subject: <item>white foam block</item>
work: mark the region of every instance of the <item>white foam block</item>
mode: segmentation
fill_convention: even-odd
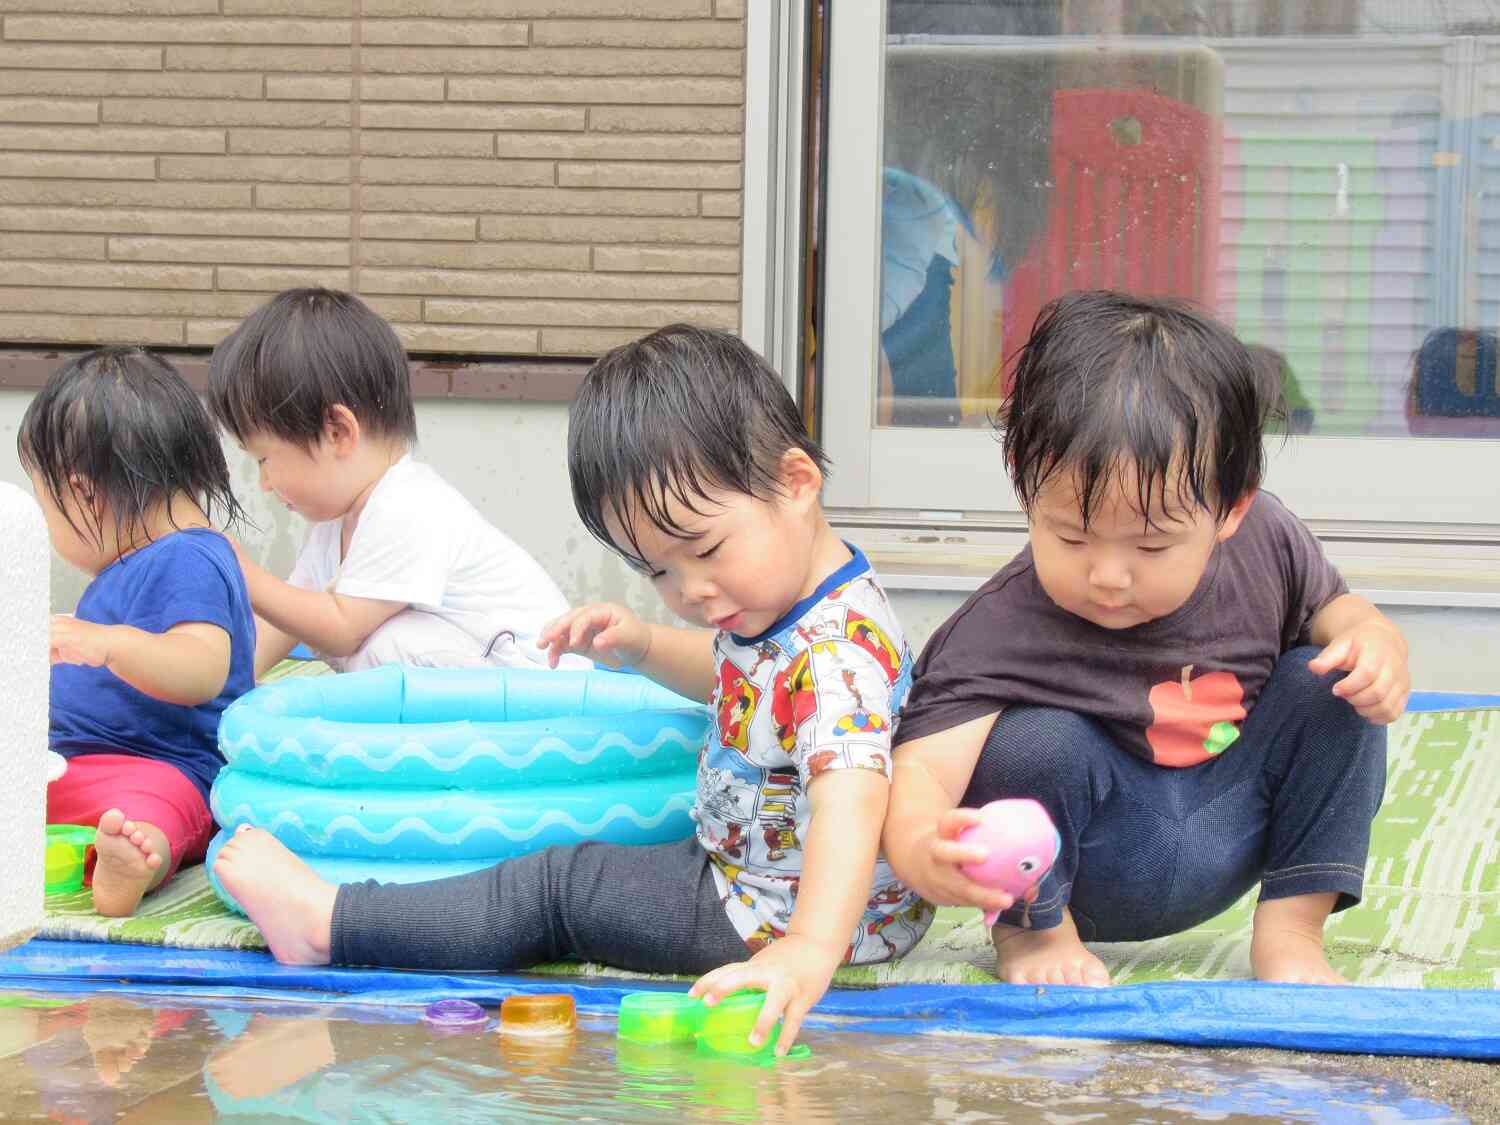
[[[32,496],[11,484],[0,482],[0,845],[0,950],[27,940],[42,922],[49,686],[48,632],[50,547],[41,511]]]

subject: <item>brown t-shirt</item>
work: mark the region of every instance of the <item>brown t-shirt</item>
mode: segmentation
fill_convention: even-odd
[[[914,685],[902,710],[894,740],[897,746],[1013,705],[1034,705],[1071,710],[1098,720],[1122,747],[1160,765],[1186,766],[1200,763],[1232,744],[1280,654],[1308,642],[1313,615],[1348,588],[1312,534],[1275,496],[1262,492],[1256,497],[1237,533],[1217,546],[1195,591],[1179,609],[1164,617],[1122,630],[1108,630],[1058,608],[1040,586],[1029,547],[981,587],[931,638],[916,665]]]

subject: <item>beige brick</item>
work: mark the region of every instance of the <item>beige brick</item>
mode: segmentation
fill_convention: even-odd
[[[183,324],[177,320],[145,318],[101,317],[83,315],[45,316],[19,314],[15,315],[0,315],[0,338],[15,342],[72,343],[96,344],[102,340],[123,344],[162,345],[183,343]]]
[[[265,76],[265,97],[274,100],[299,100],[348,101],[352,96],[353,81],[352,77],[311,75],[272,75]]]
[[[596,357],[617,346],[634,341],[642,335],[642,331],[634,328],[624,329],[588,329],[546,328],[541,331],[541,354]]]
[[[362,239],[411,239],[456,241],[473,240],[476,234],[476,220],[471,217],[394,214],[360,214],[360,235]]]
[[[160,153],[221,153],[225,150],[223,131],[204,129],[77,127],[58,126],[46,128],[0,125],[0,149],[58,150],[62,151]]]
[[[433,298],[426,301],[426,320],[431,323],[500,324],[651,329],[682,320],[713,327],[736,328],[738,323],[738,305],[687,303],[649,303],[613,301],[480,300]]]
[[[168,70],[206,71],[269,70],[318,73],[345,72],[351,70],[351,50],[341,47],[248,46],[169,46],[164,49],[163,67]]]
[[[77,207],[0,207],[0,230],[36,231],[93,232],[113,234],[238,236],[271,238],[322,237],[347,239],[351,223],[348,215],[300,212],[156,210],[121,210],[81,206]]]
[[[741,196],[739,192],[704,192],[701,196],[701,214],[710,217],[739,217],[741,213]]]
[[[0,121],[7,122],[42,123],[73,123],[92,124],[98,121],[99,110],[97,102],[73,101],[58,101],[24,98],[0,98]]]
[[[232,320],[191,320],[186,323],[184,344],[191,347],[206,348],[214,347],[233,332],[239,326],[239,319]]]
[[[299,21],[264,19],[250,21],[226,19],[218,16],[197,19],[88,16],[84,17],[28,16],[6,16],[4,27],[6,40],[47,40],[71,42],[216,43],[281,44],[348,44],[351,40],[351,29],[347,22],[309,20]]]
[[[738,136],[696,136],[601,135],[563,136],[540,134],[502,134],[496,136],[496,154],[503,158],[607,160],[740,160],[744,144]]]
[[[697,215],[698,209],[697,193],[664,191],[570,190],[551,188],[482,188],[403,186],[369,186],[362,193],[363,204],[372,210],[430,212],[479,212],[550,215]]]
[[[365,294],[361,293],[360,298],[378,315],[391,321],[410,321],[419,322],[422,318],[423,304],[419,298],[396,297]]]
[[[155,159],[151,157],[70,154],[62,155],[22,153],[6,153],[0,163],[0,177],[31,178],[135,179],[146,180],[155,179]]]
[[[596,106],[589,110],[588,127],[591,132],[628,133],[709,133],[738,134],[743,131],[743,107],[680,107]]]
[[[370,241],[361,242],[360,257],[363,266],[416,266],[490,270],[517,269],[565,270],[586,271],[591,267],[589,247],[549,243],[404,242]]]
[[[715,0],[715,17],[722,19],[742,20],[746,17],[745,0]]]
[[[157,264],[141,266],[109,263],[49,262],[11,262],[5,269],[6,284],[17,286],[109,287],[145,289],[213,289],[213,272],[211,268]]]
[[[423,157],[478,156],[490,157],[494,152],[494,135],[488,132],[443,132],[362,130],[360,134],[361,151],[366,155]]]
[[[82,13],[94,13],[106,15],[177,15],[216,14],[220,11],[218,0],[0,0],[0,12],[34,12],[40,8],[51,12]]]
[[[229,152],[237,154],[267,154],[290,155],[326,154],[349,154],[351,145],[350,130],[240,129],[232,129],[229,134]]]
[[[342,17],[352,17],[355,13],[355,0],[223,0],[223,14],[230,16],[303,16],[337,18]]]
[[[73,207],[143,206],[169,208],[241,208],[251,206],[252,194],[249,185],[185,184],[60,180],[0,180],[0,204],[52,204]]]
[[[447,352],[533,354],[537,351],[537,330],[521,328],[471,328],[397,323],[393,326],[404,347],[410,352]]]
[[[361,161],[361,177],[366,184],[449,184],[515,186],[551,186],[554,182],[553,164],[549,162],[498,160],[494,159],[466,160],[367,157]]]
[[[61,95],[83,97],[112,97],[260,99],[262,90],[262,77],[258,74],[204,74],[86,71],[11,71],[0,68],[0,94]],[[177,125],[204,123],[168,117],[155,119],[153,123]]]
[[[141,98],[110,98],[101,105],[104,122],[120,123],[235,126],[348,127],[352,113],[348,104],[327,102],[270,102],[224,101]]]
[[[217,269],[218,288],[222,290],[245,290],[267,292],[276,292],[287,288],[320,286],[348,290],[351,276],[348,269],[268,268],[222,266]]]
[[[480,218],[480,237],[487,240],[510,241],[557,241],[575,243],[637,243],[646,242],[738,245],[740,240],[740,224],[732,220],[702,219],[627,219],[587,217],[487,215]]]
[[[539,21],[532,24],[531,39],[532,46],[572,46],[616,48],[639,47],[704,47],[735,48],[743,45],[743,29],[736,24],[714,20],[683,20],[663,21],[570,19],[557,21]]]
[[[0,307],[9,312],[75,313],[83,309],[93,314],[163,316],[245,316],[264,298],[253,295],[181,290],[97,289],[28,288],[23,290],[0,291]]]
[[[445,81],[442,77],[422,76],[381,76],[365,74],[361,77],[360,94],[362,100],[417,102],[429,101],[442,102],[445,97]]]
[[[160,157],[159,174],[162,180],[249,180],[273,182],[332,183],[348,182],[350,178],[350,163],[349,159],[309,157],[291,161],[270,157]]]
[[[103,260],[107,255],[106,239],[97,235],[38,234],[18,233],[0,233],[0,258],[32,258],[48,260]]]
[[[350,209],[352,189],[348,186],[257,184],[254,189],[254,206],[282,210],[327,210],[344,211]]]
[[[451,101],[573,103],[691,104],[742,104],[744,84],[737,78],[595,78],[583,83],[573,78],[526,76],[522,77],[458,77],[449,79],[448,96]]]
[[[508,130],[583,130],[585,126],[585,111],[580,108],[471,106],[382,105],[362,105],[360,111],[361,128],[468,129]]]
[[[655,188],[738,188],[740,184],[740,169],[738,163],[700,164],[685,163],[665,164],[636,163],[560,163],[557,168],[557,181],[560,186],[608,188],[617,187]]]
[[[483,297],[550,298],[581,300],[738,300],[737,277],[636,274],[601,274],[588,272],[418,269],[396,270],[365,267],[361,272],[361,288],[365,291],[427,296],[432,295]]]
[[[110,258],[116,261],[136,261],[267,264],[313,266],[348,266],[349,248],[347,242],[261,239],[115,237],[110,239]]]
[[[486,75],[583,76],[632,76],[632,90],[667,80],[655,76],[726,76],[737,78],[743,73],[742,55],[738,50],[543,48],[427,48],[406,46],[363,48],[360,62],[372,72]],[[668,98],[672,101],[722,101],[722,96]],[[549,97],[530,99],[507,96],[493,99],[481,96],[478,100],[555,100]],[[603,98],[602,100],[659,101],[658,97]],[[649,82],[634,79],[640,75],[651,75]],[[451,93],[455,100],[475,100]],[[574,97],[557,100],[589,100]]]
[[[364,0],[361,11],[365,17],[391,17],[497,18],[520,19],[559,17],[570,18],[638,18],[659,20],[712,15],[712,0]]]
[[[368,20],[361,27],[361,42],[366,45],[394,44],[404,47],[439,45],[466,47],[525,47],[528,42],[527,24],[484,21],[436,20]]]
[[[121,47],[92,45],[25,45],[3,44],[0,48],[0,69],[56,69],[106,71],[111,70],[137,70],[156,71],[162,68],[162,49],[153,47]]]
[[[741,266],[739,248],[624,246],[601,246],[593,249],[593,267],[600,271],[664,273],[711,273],[738,274]]]

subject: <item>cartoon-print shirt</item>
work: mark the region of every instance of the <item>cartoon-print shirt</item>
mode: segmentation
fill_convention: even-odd
[[[752,951],[785,934],[795,906],[811,809],[807,790],[813,779],[831,770],[866,769],[891,777],[891,736],[896,713],[910,685],[911,656],[891,608],[863,553],[851,547],[855,556],[762,635],[751,639],[721,632],[714,643],[718,677],[710,704],[715,719],[699,760],[695,819],[728,917]],[[866,909],[849,940],[848,963],[883,961],[906,953],[924,933],[932,918],[932,907],[899,882],[883,858],[878,860]]]
[[[926,737],[1015,704],[1059,708],[1090,716],[1106,728],[1120,747],[1160,766],[1189,767],[1209,760],[1236,744],[1244,721],[1282,652],[1311,643],[1311,622],[1320,610],[1348,589],[1310,531],[1272,494],[1258,493],[1237,533],[1217,546],[1199,583],[1184,605],[1166,616],[1126,629],[1108,630],[1062,610],[1045,594],[1028,548],[990,580],[934,633],[916,667],[914,688],[903,710],[898,743]]]

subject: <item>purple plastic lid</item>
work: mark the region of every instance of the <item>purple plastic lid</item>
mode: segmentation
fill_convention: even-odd
[[[426,1022],[438,1028],[449,1030],[465,1030],[482,1028],[488,1021],[488,1017],[483,1008],[477,1004],[463,999],[448,999],[432,1003],[427,1006],[423,1017]]]

